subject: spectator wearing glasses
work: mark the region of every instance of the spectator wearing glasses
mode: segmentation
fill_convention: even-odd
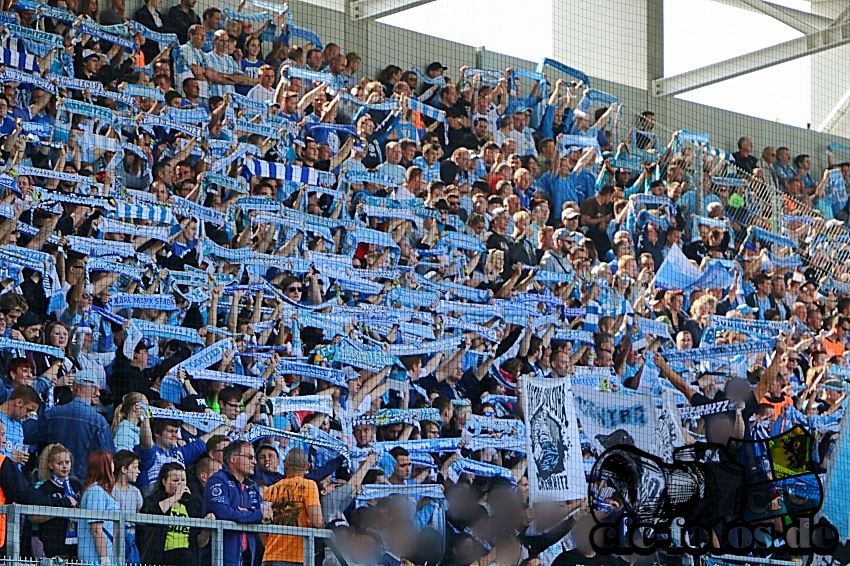
[[[243,441],[236,441],[229,445],[224,453],[224,467],[210,477],[205,490],[203,510],[204,516],[212,512],[218,520],[233,521],[240,524],[256,524],[272,519],[272,510],[262,506],[263,500],[258,485],[249,477],[254,473],[255,459],[254,449],[250,443]],[[224,566],[242,566],[254,564],[257,553],[257,535],[252,533],[242,533],[234,531],[226,531],[224,537]]]
[[[209,438],[206,443],[206,453],[209,457],[218,462],[223,464],[224,460],[224,452],[231,442],[227,436],[217,434]]]
[[[255,390],[248,390],[244,395],[239,388],[231,386],[226,388],[220,392],[218,397],[222,415],[226,416],[229,421],[229,426],[241,430],[245,428],[249,422],[259,415],[260,408],[264,403],[266,399],[263,392]]]

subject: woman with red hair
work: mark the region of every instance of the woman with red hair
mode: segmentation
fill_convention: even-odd
[[[95,450],[89,454],[86,475],[82,491],[81,509],[105,511],[118,511],[119,507],[112,495],[112,490],[115,483],[112,455],[108,450]],[[95,565],[110,566],[114,563],[113,556],[113,523],[109,521],[88,520],[86,525],[79,525],[78,530],[78,557],[81,562]]]

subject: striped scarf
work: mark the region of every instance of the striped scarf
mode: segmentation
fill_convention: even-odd
[[[293,24],[290,22],[287,27],[289,31],[289,37],[301,39],[314,45],[316,49],[323,50],[325,49],[320,39],[319,35],[315,32],[306,28],[303,28]]]
[[[164,242],[169,242],[170,238],[170,229],[165,227],[139,226],[114,220],[107,218],[102,218],[98,226],[98,230],[103,234],[114,233],[135,236],[142,236]]]
[[[583,72],[568,66],[553,59],[547,58],[543,58],[537,67],[537,73],[544,73],[546,67],[548,66],[553,68],[557,71],[562,73],[584,83],[587,87],[591,86],[590,78]]]
[[[242,169],[242,175],[248,177],[259,176],[265,178],[292,181],[302,184],[315,185],[320,185],[328,187],[333,186],[336,180],[334,174],[307,167],[293,166],[279,163],[275,163],[253,159],[246,159]]]
[[[408,101],[408,108],[413,111],[417,112],[426,117],[442,123],[444,127],[444,130],[446,143],[448,143],[448,125],[445,112],[414,99],[410,98]]]
[[[158,43],[161,46],[178,43],[177,35],[172,33],[163,33],[154,31],[141,24],[136,21],[129,21],[129,28],[132,34],[139,33],[148,40]],[[175,51],[179,51],[179,49],[175,49]]]
[[[52,94],[56,94],[56,89],[52,82],[45,78],[9,67],[5,67],[0,75],[0,82],[15,82],[27,84],[34,86]]]
[[[133,97],[140,97],[147,98],[161,102],[165,102],[165,98],[162,92],[158,88],[149,86],[129,83],[125,85],[123,92],[126,95]]]
[[[267,12],[251,13],[237,12],[225,6],[222,11],[227,20],[233,20],[243,22],[253,22],[262,23],[273,20]]]
[[[82,21],[77,29],[77,34],[89,35],[119,46],[131,51],[135,51],[139,49],[138,44],[131,40],[119,36],[109,32],[104,29],[99,25],[91,21]]]
[[[203,131],[201,128],[187,125],[172,121],[159,116],[146,114],[141,123],[142,126],[161,127],[167,130],[175,130],[186,134],[192,137],[200,140],[203,136]]]

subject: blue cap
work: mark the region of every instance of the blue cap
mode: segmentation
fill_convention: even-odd
[[[737,306],[735,310],[743,314],[755,314],[759,312],[759,309],[755,307],[752,307],[746,304]]]
[[[99,382],[97,376],[91,371],[87,370],[83,370],[76,373],[74,377],[74,383],[80,385],[94,387],[99,387]]]

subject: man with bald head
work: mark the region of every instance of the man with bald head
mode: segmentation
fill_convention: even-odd
[[[284,479],[265,490],[264,500],[271,503],[273,512],[273,524],[284,526],[322,528],[323,518],[318,488],[315,482],[304,477],[310,468],[306,453],[299,448],[294,448],[288,452],[284,461]],[[303,541],[301,537],[288,535],[269,535],[262,564],[272,563],[276,566],[292,566],[305,564],[303,553]]]

